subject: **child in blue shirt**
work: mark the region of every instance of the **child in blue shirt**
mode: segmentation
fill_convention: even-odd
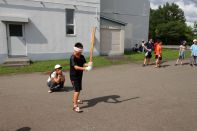
[[[191,53],[190,65],[193,66],[193,65],[197,66],[197,61],[196,63],[197,57],[197,39],[194,39],[193,41],[193,45],[190,47]]]

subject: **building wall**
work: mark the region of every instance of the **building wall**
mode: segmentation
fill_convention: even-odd
[[[150,3],[149,0],[105,0],[101,0],[101,15],[114,19],[122,21],[126,23],[128,23],[125,29],[125,49],[127,49],[132,48],[137,42],[137,44],[141,42],[141,40],[148,40],[149,20],[150,7]]]
[[[73,51],[73,47],[76,42],[82,42],[84,45],[84,54],[87,55],[89,54],[90,46],[90,39],[92,27],[97,26],[96,35],[95,54],[98,55],[100,46],[99,47],[100,39],[100,26],[98,18],[100,17],[100,0],[72,0],[74,1],[68,0],[40,0],[44,2],[42,3],[37,0],[16,0],[18,1],[12,0],[6,0],[4,1],[0,1],[0,15],[7,16],[14,16],[29,17],[29,22],[25,24],[25,38],[27,46],[27,55],[30,59],[35,60],[63,59],[68,58]],[[66,35],[66,16],[65,9],[75,9],[75,16],[76,36],[70,36]],[[2,63],[5,58],[8,57],[7,50],[6,26],[5,22],[0,22],[0,42],[1,40],[0,49],[0,63]]]
[[[4,60],[7,56],[7,45],[6,42],[7,44],[6,37],[6,28],[3,23],[0,22],[0,64],[3,60],[4,62]]]

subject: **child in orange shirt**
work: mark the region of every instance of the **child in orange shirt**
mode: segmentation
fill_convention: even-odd
[[[155,68],[156,66],[156,68],[161,66],[162,56],[162,49],[161,44],[162,46],[162,41],[159,40],[155,45],[155,54],[156,64]]]

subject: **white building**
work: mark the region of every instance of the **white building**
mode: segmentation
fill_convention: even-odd
[[[141,43],[142,40],[148,40],[149,26],[149,20],[150,8],[150,4],[149,0],[101,0],[101,15],[106,17],[127,23],[126,27],[125,28],[125,49],[129,49],[133,47],[136,43],[137,44]]]
[[[149,4],[148,0],[138,0],[134,1],[128,0],[87,0],[0,0],[0,63],[2,63],[8,58],[25,56],[32,60],[39,60],[62,59],[69,58],[71,53],[73,52],[73,47],[76,42],[82,42],[84,45],[84,53],[87,57],[89,55],[91,34],[92,28],[96,27],[95,47],[94,54],[97,55],[102,54],[100,39],[101,34],[100,26],[102,19],[99,18],[101,13],[105,19],[103,23],[107,25],[112,22],[113,32],[117,35],[120,40],[111,41],[120,44],[118,46],[115,44],[107,49],[116,51],[110,51],[109,55],[112,54],[123,54],[125,46],[127,48],[134,44],[142,39],[147,39],[148,36]],[[107,24],[106,20],[110,20]],[[101,26],[105,28],[105,25]]]
[[[11,57],[15,57],[26,56],[32,60],[41,60],[58,59],[69,58],[73,50],[73,47],[76,42],[82,42],[84,45],[84,54],[87,56],[90,48],[90,41],[91,31],[94,26],[98,27],[97,28],[96,33],[96,43],[95,54],[99,55],[99,48],[100,38],[99,30],[100,4],[100,0],[0,0],[0,63],[3,63],[6,58]]]

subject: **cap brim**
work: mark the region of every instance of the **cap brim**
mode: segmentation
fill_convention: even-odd
[[[62,69],[62,67],[57,67],[59,68],[54,68],[57,69]]]

